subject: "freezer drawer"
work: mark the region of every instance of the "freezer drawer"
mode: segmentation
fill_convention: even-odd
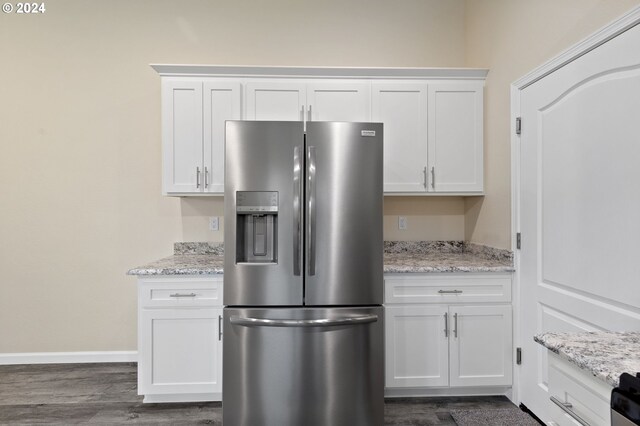
[[[382,425],[384,414],[383,307],[375,307],[238,309],[224,308],[223,383],[223,424],[235,426],[248,425],[299,426]]]

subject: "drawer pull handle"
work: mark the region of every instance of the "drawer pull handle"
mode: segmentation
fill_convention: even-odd
[[[174,293],[169,295],[171,296],[169,297],[178,298],[183,298],[188,297],[190,298],[198,296],[194,293]]]
[[[439,292],[437,293],[442,294],[460,294],[464,292],[461,290],[443,290],[441,289],[437,291]]]
[[[590,424],[573,411],[572,408],[573,407],[571,403],[565,403],[559,400],[555,397],[551,395],[550,399],[553,403],[559,407],[566,413],[579,423],[584,426],[590,426]]]

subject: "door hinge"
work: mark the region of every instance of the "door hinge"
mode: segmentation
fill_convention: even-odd
[[[522,363],[522,350],[519,346],[517,349],[516,347],[516,363],[517,365],[521,365]]]
[[[516,235],[516,247],[517,249],[521,249],[521,234],[519,231]]]
[[[522,122],[521,117],[516,117],[515,128],[516,134],[519,135],[521,134],[521,130]]]

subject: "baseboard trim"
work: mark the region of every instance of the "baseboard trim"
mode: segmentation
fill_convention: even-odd
[[[503,395],[510,399],[511,399],[511,387],[499,386],[489,386],[485,387],[479,386],[478,387],[446,388],[385,388],[384,394],[385,398],[419,397],[440,396],[446,397],[455,396],[480,396]]]
[[[84,352],[46,352],[24,353],[0,353],[0,365],[35,364],[79,363],[107,363],[130,362],[137,362],[138,358],[138,351],[88,351]]]
[[[179,402],[201,402],[222,401],[222,394],[218,392],[219,393],[198,393],[176,394],[162,394],[144,395],[143,403],[166,403]]]

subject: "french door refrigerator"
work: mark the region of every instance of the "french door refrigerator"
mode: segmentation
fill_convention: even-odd
[[[306,133],[301,122],[228,121],[226,125],[225,166],[225,223],[223,371],[223,422],[225,426],[250,425],[299,426],[382,425],[384,404],[383,315],[383,248],[382,225],[383,188],[382,180],[383,126],[379,123],[307,122]]]

